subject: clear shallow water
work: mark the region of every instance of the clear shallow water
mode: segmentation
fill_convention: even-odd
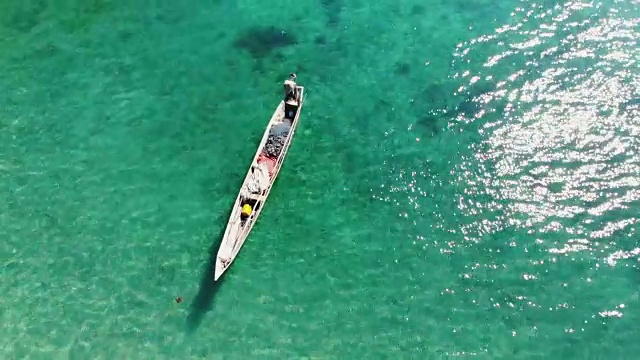
[[[491,358],[632,358],[637,349],[638,183],[638,2],[508,2],[492,3],[444,2],[427,6],[409,1],[375,5],[337,1],[305,2],[293,10],[271,4],[203,3],[160,7],[95,1],[55,8],[35,3],[2,6],[0,70],[4,88],[0,95],[0,255],[3,265],[0,348],[5,358],[364,358],[433,358],[470,354]],[[265,122],[278,101],[280,81],[293,68],[309,91],[302,121],[278,183],[248,243],[220,285],[210,282],[210,260]]]

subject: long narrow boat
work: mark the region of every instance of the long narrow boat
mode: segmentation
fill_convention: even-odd
[[[217,281],[233,262],[256,222],[280,170],[292,140],[299,118],[304,101],[304,87],[296,86],[298,101],[281,101],[270,119],[235,202],[230,215],[221,245],[217,253],[214,279]]]

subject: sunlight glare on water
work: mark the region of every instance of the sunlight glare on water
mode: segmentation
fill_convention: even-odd
[[[449,124],[446,131],[433,138],[423,157],[422,166],[395,159],[394,179],[379,198],[393,202],[401,208],[399,216],[414,223],[415,233],[410,234],[413,244],[422,244],[430,261],[437,255],[431,249],[450,259],[451,271],[459,271],[460,284],[446,286],[444,292],[450,308],[463,308],[470,303],[480,309],[494,309],[502,320],[486,326],[485,331],[504,331],[517,344],[544,335],[549,346],[558,348],[563,336],[602,336],[610,332],[629,341],[634,335],[629,326],[638,316],[630,312],[629,303],[637,304],[638,297],[633,276],[623,269],[637,270],[640,250],[637,240],[640,204],[640,84],[638,39],[640,18],[637,4],[570,2],[553,6],[523,0],[503,26],[458,45],[451,66],[458,102],[455,108],[441,112]],[[452,326],[468,326],[468,319],[446,318]],[[631,321],[614,327],[605,320],[619,318]],[[452,170],[446,174],[431,169],[449,163]],[[405,201],[391,194],[405,194],[409,200]],[[454,205],[445,199],[458,198]]]
[[[459,113],[452,127],[476,129],[482,139],[471,146],[475,153],[456,167],[457,180],[466,185],[458,207],[470,220],[461,227],[467,242],[485,244],[491,253],[501,252],[498,263],[468,266],[470,279],[479,267],[491,268],[497,265],[519,274],[528,287],[509,286],[499,279],[499,267],[492,268],[497,288],[495,306],[516,306],[535,333],[553,334],[552,326],[544,326],[542,310],[566,315],[547,323],[564,323],[565,334],[588,332],[593,319],[620,318],[630,314],[624,303],[638,299],[631,278],[614,270],[619,266],[637,268],[640,250],[637,240],[640,202],[640,101],[637,40],[640,36],[637,5],[570,2],[550,8],[523,1],[523,6],[512,14],[512,22],[487,35],[459,45],[455,65],[464,68],[467,61],[491,53],[479,67],[459,70],[456,77],[465,82],[458,91],[476,105],[473,113]],[[528,253],[526,262],[506,256],[521,252]],[[496,237],[508,235],[512,238],[506,244],[495,244]],[[628,330],[617,329],[617,336],[630,337]],[[574,288],[577,293],[569,294],[566,288]]]
[[[638,19],[629,16],[631,9],[624,11],[583,3],[570,3],[547,11],[534,5],[527,9],[520,8],[521,22],[498,30],[486,40],[479,39],[460,48],[462,54],[488,46],[505,48],[503,54],[489,58],[476,75],[469,73],[470,88],[478,77],[488,79],[494,88],[476,98],[482,108],[472,121],[487,120],[479,129],[487,139],[478,147],[475,157],[493,170],[475,173],[478,193],[482,191],[506,205],[505,218],[494,223],[494,232],[508,226],[530,229],[530,234],[553,233],[559,235],[552,241],[537,240],[554,253],[577,251],[611,254],[639,250],[619,248],[627,246],[621,238],[633,236],[638,214],[628,209],[640,199],[639,178],[640,169],[638,107],[640,76],[636,71],[639,52],[636,45]],[[608,251],[599,241],[615,234],[618,244]],[[513,73],[503,78],[493,74],[501,72],[517,63]],[[526,21],[531,18],[538,19],[536,28],[529,28]],[[503,39],[507,37],[521,39],[517,44],[507,44]],[[479,228],[479,223],[465,229],[470,235]],[[474,205],[462,205],[470,211]]]

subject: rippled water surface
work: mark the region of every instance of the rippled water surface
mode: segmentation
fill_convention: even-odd
[[[458,148],[447,153],[450,173],[429,172],[425,165],[443,163],[445,158],[413,166],[400,165],[391,186],[382,187],[377,198],[400,205],[400,217],[414,224],[412,239],[434,257],[438,251],[449,256],[452,270],[461,278],[441,293],[448,301],[450,314],[445,323],[461,338],[477,337],[477,349],[491,353],[492,339],[503,338],[502,345],[521,357],[558,354],[579,358],[602,355],[605,348],[626,359],[630,356],[624,346],[618,348],[615,342],[630,344],[637,333],[633,324],[637,321],[638,289],[637,285],[640,158],[640,91],[637,5],[628,2],[544,4],[525,1],[514,8],[507,22],[492,31],[457,44],[451,70],[459,86],[455,91],[457,103],[431,113],[448,119],[448,128],[437,145],[428,146],[427,152],[441,153],[443,144]],[[484,323],[479,328],[467,329],[474,322]],[[514,338],[507,341],[506,332]]]
[[[422,359],[472,355],[494,359],[632,359],[638,350],[638,282],[640,198],[640,1],[512,1],[369,2],[325,0],[298,2],[295,7],[274,3],[193,2],[187,7],[94,1],[54,6],[36,2],[0,4],[0,258],[3,268],[0,304],[0,357],[9,359],[206,358]],[[280,80],[294,70],[308,94],[300,124],[280,177],[248,242],[221,283],[212,283],[211,263],[233,201],[265,124],[279,100]]]

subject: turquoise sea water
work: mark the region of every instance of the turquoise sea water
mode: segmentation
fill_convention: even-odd
[[[0,318],[0,359],[417,359],[475,357],[497,359],[635,359],[640,348],[639,312],[640,142],[640,1],[622,1],[384,1],[329,0],[288,2],[208,1],[172,2],[60,1],[53,5],[37,1],[6,1],[0,7]],[[236,261],[218,284],[212,282],[212,261],[232,204],[264,128],[281,95],[281,81],[294,70],[308,97],[288,158],[259,221]]]

